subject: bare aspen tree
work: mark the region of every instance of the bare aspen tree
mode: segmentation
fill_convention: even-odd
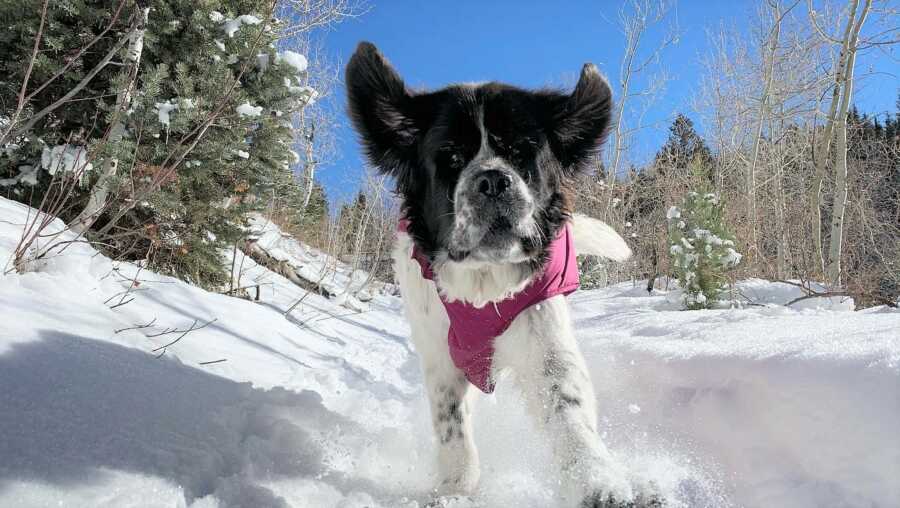
[[[823,273],[825,273],[826,261],[822,238],[822,194],[828,156],[831,150],[831,144],[834,137],[834,127],[838,106],[840,99],[847,53],[848,49],[846,45],[849,41],[852,24],[852,18],[848,18],[841,44],[840,51],[832,73],[832,85],[828,111],[825,118],[826,122],[822,132],[821,140],[812,144],[815,177],[812,188],[810,205],[813,211],[813,219],[812,230],[815,250]],[[824,36],[824,32],[818,27],[815,11],[810,0],[809,0],[808,11],[812,24]],[[854,4],[853,8],[854,16],[856,8]],[[831,37],[825,36],[830,41]]]
[[[832,213],[831,235],[829,249],[829,264],[827,276],[830,283],[836,286],[841,284],[841,259],[844,230],[845,210],[847,202],[848,189],[847,136],[847,115],[851,103],[857,46],[860,31],[868,15],[872,0],[866,0],[859,17],[855,22],[847,46],[846,65],[843,73],[842,96],[835,125],[836,134],[835,149],[835,186],[834,207]],[[858,0],[853,0],[854,7],[851,11],[850,19],[855,19],[855,10]]]
[[[366,0],[279,0],[276,11],[280,19],[287,23],[281,33],[282,37],[286,38],[308,33],[316,29],[330,27],[346,19],[359,16],[367,10],[368,6]]]
[[[307,33],[295,38],[295,46],[301,53],[306,55],[310,62],[310,70],[304,74],[305,84],[316,91],[308,107],[302,109],[293,123],[301,158],[298,174],[303,186],[304,197],[300,213],[306,213],[315,186],[317,170],[331,161],[337,153],[335,130],[338,121],[335,113],[326,107],[327,99],[336,88],[340,72],[339,68],[323,57],[324,49]]]
[[[773,85],[776,69],[782,24],[785,16],[801,1],[797,0],[786,9],[782,9],[780,0],[766,0],[767,8],[772,18],[771,29],[764,43],[763,69],[763,88],[758,102],[756,130],[753,140],[751,160],[747,170],[747,202],[748,218],[751,232],[750,247],[750,253],[756,256],[759,250],[758,241],[758,220],[756,195],[757,191],[757,168],[759,161],[760,144],[762,140],[764,126],[768,118]]]
[[[815,248],[814,230],[833,243],[841,239],[839,261],[846,283],[836,291],[853,296],[859,305],[894,304],[900,285],[900,209],[896,187],[897,138],[874,119],[853,110],[853,94],[844,95],[843,87],[861,79],[860,72],[844,72],[852,62],[837,58],[845,38],[822,36],[826,33],[847,33],[857,54],[871,47],[891,45],[900,33],[896,8],[878,0],[856,0],[854,20],[846,32],[847,5],[838,17],[824,0],[821,9],[829,15],[813,14],[816,24],[809,23],[806,2],[794,0],[765,0],[749,19],[750,30],[723,28],[711,33],[703,81],[693,104],[703,124],[699,133],[709,144],[712,159],[708,174],[701,174],[728,203],[727,214],[742,253],[752,253],[739,268],[736,276],[829,281],[834,265],[830,246]],[[629,178],[609,186],[589,178],[577,185],[579,209],[603,215],[632,239],[635,258],[632,273],[645,278],[667,273],[667,243],[657,233],[665,228],[665,209],[692,189],[696,176],[686,175],[683,168],[658,154],[653,163],[642,166],[629,165]],[[627,159],[627,135],[623,140],[619,171]],[[833,95],[837,78],[837,97],[832,112],[827,98]],[[863,27],[861,14],[868,4],[869,16]],[[831,230],[822,227],[820,214],[827,218]],[[597,197],[596,186],[603,188],[603,197]],[[605,213],[601,202],[611,203]],[[609,153],[610,169],[615,159]],[[849,131],[841,138],[838,130]],[[823,130],[832,133],[825,140]]]
[[[732,198],[730,210],[740,230],[739,239],[746,245],[748,256],[742,269],[753,269],[757,275],[776,276],[783,274],[789,265],[791,242],[799,242],[799,236],[786,234],[794,228],[793,221],[804,219],[793,215],[806,213],[802,207],[794,210],[797,198],[807,204],[806,181],[798,171],[805,171],[804,159],[794,144],[799,139],[807,139],[805,126],[813,124],[817,101],[827,77],[821,70],[823,44],[811,31],[803,16],[795,14],[798,3],[784,4],[771,1],[762,5],[752,21],[749,36],[724,27],[710,36],[712,49],[704,61],[706,72],[696,106],[708,127],[707,132],[716,156],[716,189]],[[763,226],[774,223],[774,228]]]
[[[842,39],[836,39],[827,35],[819,26],[814,9],[810,3],[810,20],[820,35],[833,43],[840,44],[841,48],[834,74],[834,87],[823,139],[823,145],[819,148],[816,160],[817,180],[814,184],[814,201],[816,208],[820,211],[821,189],[821,179],[825,169],[824,165],[829,153],[828,149],[834,137],[834,178],[835,184],[826,276],[829,283],[836,286],[841,284],[841,260],[845,213],[848,192],[847,137],[847,116],[851,104],[854,82],[855,61],[859,47],[860,32],[869,14],[873,0],[865,0],[861,10],[859,0],[850,0],[848,7],[846,27]]]
[[[633,194],[626,192],[629,182],[633,183],[635,176],[631,170],[636,164],[628,156],[633,138],[638,131],[647,127],[643,122],[644,117],[663,92],[670,78],[660,64],[665,50],[678,42],[677,20],[674,16],[674,1],[628,0],[619,11],[617,23],[623,35],[625,45],[619,69],[615,108],[610,128],[611,141],[602,161],[598,159],[595,166],[604,168],[605,175],[584,177],[576,187],[580,212],[604,219],[636,242],[649,242],[657,236],[651,228],[643,231],[626,219],[636,205]],[[588,272],[605,274],[595,279],[610,282],[618,282],[624,277],[634,277],[636,272],[645,273],[652,269],[631,261],[627,266],[588,258],[582,262],[582,269]],[[627,178],[622,179],[623,173],[627,173]]]
[[[627,148],[629,138],[641,125],[625,126],[625,110],[632,106],[631,101],[643,100],[646,107],[664,86],[668,78],[663,74],[651,78],[644,88],[635,89],[635,80],[648,72],[653,65],[658,63],[661,53],[668,47],[677,42],[677,26],[673,26],[657,45],[645,56],[641,56],[642,44],[647,32],[664,21],[668,16],[671,9],[671,3],[646,0],[632,0],[623,6],[619,13],[619,23],[625,38],[625,48],[619,71],[619,93],[616,99],[616,109],[612,124],[612,145],[607,177],[607,185],[613,185],[619,172],[624,152]]]

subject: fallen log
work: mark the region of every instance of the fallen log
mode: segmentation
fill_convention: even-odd
[[[320,295],[331,299],[337,295],[330,291],[317,281],[312,281],[300,276],[295,268],[286,260],[279,260],[274,257],[258,244],[257,240],[253,239],[247,239],[240,247],[241,251],[259,264],[272,271],[281,275],[303,289]]]

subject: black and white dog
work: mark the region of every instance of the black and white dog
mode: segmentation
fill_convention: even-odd
[[[571,229],[576,251],[623,260],[631,254],[623,240],[604,223],[572,214],[571,183],[603,142],[613,105],[609,84],[593,64],[585,64],[573,93],[529,91],[498,83],[454,85],[432,92],[411,92],[373,44],[362,42],[347,65],[346,78],[350,113],[372,165],[395,179],[404,217],[394,252],[395,267],[430,400],[434,429],[439,441],[439,494],[471,493],[479,479],[478,455],[473,442],[469,396],[473,383],[488,392],[498,371],[511,370],[540,426],[548,431],[563,476],[564,498],[574,507],[635,506],[636,496],[622,467],[613,460],[597,434],[595,399],[589,375],[575,339],[565,296],[557,293],[508,317],[499,336],[490,337],[489,380],[481,387],[459,363],[452,344],[453,326],[471,329],[472,322],[452,324],[453,304],[500,313],[500,306],[530,286],[551,257],[554,240]]]

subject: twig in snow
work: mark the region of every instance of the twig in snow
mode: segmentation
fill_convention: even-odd
[[[156,357],[158,358],[162,356],[165,352],[167,348],[177,343],[189,333],[203,328],[216,321],[217,321],[217,317],[199,326],[195,326],[198,324],[196,318],[191,326],[175,339],[167,344],[156,348],[152,350],[152,352],[163,351]]]
[[[107,304],[118,297],[122,297],[119,303],[124,299],[125,295],[126,297],[130,291],[132,293],[140,291],[145,291],[145,288],[136,288],[138,289],[133,289],[121,291],[114,294],[104,301],[104,304]],[[109,308],[114,308],[113,306]]]
[[[114,330],[115,335],[124,331],[149,328],[157,321],[157,318],[153,318],[151,321],[145,324],[141,324],[130,327]]]
[[[803,296],[797,298],[784,305],[786,306],[790,306],[801,301],[809,299],[818,298],[826,298],[839,296],[842,297],[847,297],[852,296],[849,292],[845,291],[829,291],[820,293],[811,291],[810,293]]]
[[[114,309],[118,307],[123,306],[133,301],[134,299],[133,297],[127,300],[121,301],[118,303],[109,307],[110,309]]]
[[[180,331],[177,327],[175,328],[167,328],[163,331],[158,333],[147,335],[147,338],[153,338],[169,334],[178,333],[183,333],[187,331],[191,331],[196,324],[199,321],[195,319],[192,325],[186,329]],[[205,326],[217,319],[214,319],[204,325]]]
[[[799,282],[800,283],[788,280],[780,280],[775,282],[777,282],[793,286],[799,288],[809,295],[815,293],[815,291],[811,289],[809,283],[803,281]]]
[[[243,290],[247,290],[255,287],[255,294],[254,301],[260,301],[260,291],[261,284],[255,284],[253,285],[233,288],[226,291],[223,294],[230,296]]]
[[[372,310],[358,311],[354,311],[341,314],[332,314],[328,313],[328,315],[317,319],[304,321],[304,323],[308,322],[313,323],[319,322],[331,319],[340,318],[350,316],[358,315],[366,313],[373,311]]]
[[[208,365],[220,363],[225,362],[228,360],[223,358],[224,359],[212,360],[214,361],[199,362],[199,365]]]
[[[122,296],[118,305],[122,305],[126,297],[133,291],[135,291],[140,284],[139,279],[140,274],[143,269],[143,265],[140,265],[135,273],[134,277],[131,279],[129,287],[126,291]],[[153,247],[152,242],[147,254],[148,260],[153,248]]]
[[[299,299],[295,302],[285,311],[283,313],[284,316],[288,316],[297,306],[301,304],[306,297],[312,292],[308,290],[307,289],[305,294]]]
[[[736,285],[732,284],[732,287],[739,297],[744,299],[744,301],[733,298],[731,303],[737,303],[741,305],[756,307],[765,307],[765,305],[756,302],[751,298],[747,295],[739,288]]]

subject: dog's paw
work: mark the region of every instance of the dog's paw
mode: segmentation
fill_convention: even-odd
[[[665,504],[663,503],[662,499],[656,496],[644,496],[640,495],[633,501],[619,501],[612,495],[601,491],[597,491],[590,494],[584,498],[578,508],[664,508]]]
[[[452,495],[448,496],[440,496],[430,501],[423,506],[423,508],[483,508],[482,506],[467,496]]]
[[[645,496],[639,495],[636,499],[633,504],[634,508],[664,508],[666,505],[661,497],[655,495]]]
[[[437,494],[443,496],[468,495],[472,493],[476,490],[480,476],[480,470],[475,462],[470,462],[469,464],[458,468],[449,475],[440,480],[436,489]]]
[[[627,507],[627,504],[623,504],[616,501],[612,495],[601,491],[598,491],[590,494],[583,499],[578,508],[623,508]]]

